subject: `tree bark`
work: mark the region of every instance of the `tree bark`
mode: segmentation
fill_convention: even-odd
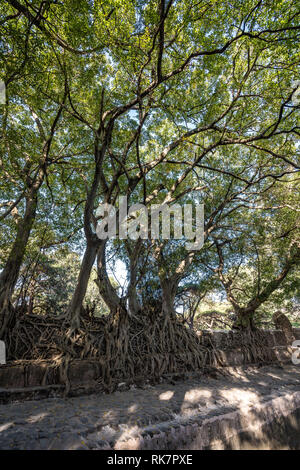
[[[161,286],[162,290],[162,308],[163,314],[169,317],[171,317],[175,312],[174,303],[178,285],[178,281],[171,281],[171,280],[167,278],[160,281]]]
[[[82,307],[83,302],[86,292],[92,268],[96,258],[97,250],[97,243],[93,242],[88,242],[86,247],[79,274],[76,287],[67,311],[67,316],[69,316],[71,320],[71,326],[75,329],[80,327],[80,318]]]
[[[88,191],[84,211],[84,230],[87,244],[76,287],[71,301],[67,310],[67,316],[71,318],[71,323],[73,328],[78,328],[80,325],[80,316],[82,308],[82,304],[85,296],[91,271],[97,255],[98,248],[102,243],[94,232],[92,227],[96,225],[96,221],[93,212],[99,186],[102,182],[104,193],[106,189],[106,184],[102,169],[102,163],[107,148],[110,142],[114,122],[112,119],[106,128],[101,134],[96,136],[95,141],[94,153],[95,161],[94,174],[92,183]]]
[[[129,245],[127,248],[129,254],[130,264],[130,279],[128,289],[128,305],[129,311],[131,315],[137,315],[141,310],[141,305],[138,298],[137,291],[138,262],[143,244],[142,246],[142,241],[139,237],[134,246],[133,250],[129,249]]]
[[[19,221],[16,238],[4,268],[1,273],[0,278],[0,338],[4,337],[8,328],[14,323],[14,310],[11,304],[11,299],[19,274],[32,226],[35,220],[37,205],[37,188],[34,188],[26,198],[26,204],[24,217]]]
[[[102,240],[98,249],[97,256],[97,271],[98,277],[96,282],[98,286],[100,294],[104,301],[107,305],[114,316],[118,309],[124,309],[124,306],[122,304],[122,300],[117,294],[110,281],[107,273],[106,264],[106,256],[105,252],[106,240]]]
[[[250,330],[254,331],[255,330],[254,319],[253,319],[255,311],[247,310],[242,308],[240,309],[235,309],[236,318],[232,326],[232,329],[241,330]]]

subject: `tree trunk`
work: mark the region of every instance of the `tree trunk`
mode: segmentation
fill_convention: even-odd
[[[128,306],[130,314],[134,315],[136,316],[141,310],[141,306],[138,298],[137,291],[137,284],[138,266],[138,262],[141,251],[142,245],[142,240],[139,238],[135,244],[133,250],[129,253],[130,263],[130,280],[128,288]]]
[[[116,291],[113,287],[111,283],[107,274],[106,263],[106,256],[105,252],[106,240],[102,240],[100,244],[97,255],[97,271],[98,277],[96,282],[98,286],[100,294],[104,301],[107,305],[113,315],[119,310],[123,310],[125,308],[122,304],[122,299],[118,296]]]
[[[179,282],[173,282],[169,280],[171,279],[163,279],[165,280],[161,280],[162,296],[162,310],[165,316],[171,317],[175,312],[174,304],[178,283]]]
[[[130,314],[135,315],[137,315],[141,309],[141,306],[138,299],[136,288],[136,286],[131,284],[128,289],[128,305],[130,313]]]
[[[253,331],[255,330],[254,321],[253,319],[255,311],[253,311],[246,309],[238,309],[240,310],[235,310],[236,318],[233,324],[232,329],[241,330],[249,330]]]
[[[97,255],[98,246],[102,244],[93,231],[92,227],[94,224],[95,220],[93,216],[94,207],[98,189],[100,182],[103,177],[102,167],[102,163],[106,149],[110,142],[113,125],[113,121],[106,130],[106,134],[100,138],[96,136],[95,143],[95,163],[94,174],[92,184],[88,192],[84,210],[84,230],[87,244],[84,256],[82,261],[77,283],[75,290],[67,311],[67,316],[71,318],[71,326],[75,329],[80,327],[80,316],[83,302],[86,292],[91,271]],[[99,148],[99,142],[103,142]]]
[[[5,266],[0,276],[0,338],[4,337],[7,331],[7,329],[13,325],[15,313],[11,303],[11,299],[19,274],[32,226],[35,220],[37,204],[37,191],[32,191],[30,195],[26,199],[26,205],[24,217],[19,221],[16,238],[11,250]]]
[[[67,315],[71,320],[71,326],[75,329],[80,327],[80,316],[83,302],[86,292],[92,268],[96,258],[97,250],[97,245],[94,241],[89,243],[87,243],[78,278],[76,287],[67,311]]]

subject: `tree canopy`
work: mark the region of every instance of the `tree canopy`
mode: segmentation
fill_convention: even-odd
[[[181,316],[183,308],[191,319],[204,298],[226,299],[236,317],[235,328],[254,328],[260,317],[284,304],[290,309],[299,302],[300,239],[299,234],[299,13],[296,3],[283,0],[246,0],[199,2],[192,0],[110,1],[68,0],[64,2],[32,0],[7,0],[0,5],[0,78],[6,86],[6,102],[0,106],[1,134],[0,179],[0,337],[6,338],[13,330],[21,315],[51,315],[61,322],[68,321],[72,331],[81,328],[85,317],[107,315],[111,318],[162,324],[168,319]],[[204,204],[204,247],[200,250],[186,250],[184,239],[137,239],[100,240],[96,233],[98,205],[103,202],[115,205],[119,217],[119,195],[127,196],[128,204]]]

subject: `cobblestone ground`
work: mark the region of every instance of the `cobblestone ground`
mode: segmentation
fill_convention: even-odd
[[[103,446],[105,440],[112,448],[120,439],[124,441],[124,436],[141,431],[146,427],[155,429],[158,425],[168,426],[168,421],[180,420],[199,415],[218,415],[233,411],[248,405],[255,405],[287,393],[300,390],[300,367],[289,365],[284,367],[276,366],[268,366],[259,368],[233,369],[225,375],[220,373],[215,377],[200,376],[174,384],[165,383],[155,386],[148,386],[142,389],[134,388],[128,391],[116,392],[110,395],[99,394],[70,398],[55,398],[0,405],[0,449],[96,449]]]

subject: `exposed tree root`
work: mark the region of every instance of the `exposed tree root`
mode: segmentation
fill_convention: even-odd
[[[73,330],[67,319],[63,322],[54,317],[39,317],[31,315],[25,315],[19,319],[13,329],[6,338],[8,349],[8,356],[10,360],[28,359],[35,360],[50,360],[53,364],[53,371],[58,370],[60,375],[60,380],[66,384],[66,393],[70,392],[70,383],[68,377],[68,364],[75,359],[98,359],[102,366],[102,373],[101,380],[106,389],[112,390],[119,381],[142,377],[154,379],[166,374],[179,373],[184,373],[188,371],[203,370],[208,366],[217,364],[222,365],[222,358],[214,346],[203,346],[199,337],[192,330],[185,327],[177,317],[164,317],[158,314],[155,321],[145,314],[135,317],[129,316],[125,311],[119,310],[116,315],[99,318],[83,318],[79,329]],[[269,348],[265,348],[265,339],[261,331],[246,331],[237,333],[229,333],[229,340],[228,347],[241,349],[247,362],[273,362],[274,358]],[[47,375],[42,382],[47,383]]]

